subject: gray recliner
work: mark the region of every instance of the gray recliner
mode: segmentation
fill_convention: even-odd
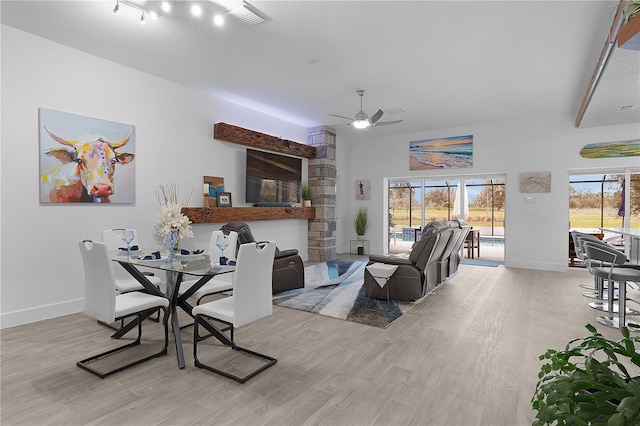
[[[274,260],[272,282],[273,290],[273,294],[279,293],[288,290],[296,289],[304,287],[304,265],[302,259],[299,255],[297,249],[280,250],[276,247]],[[222,226],[221,230],[225,231],[235,231],[238,235],[236,252],[241,244],[256,242],[248,224],[241,222],[230,222]]]
[[[378,262],[387,264],[398,265],[397,269],[387,282],[384,288],[381,288],[369,271],[365,269],[364,280],[365,294],[370,297],[386,300],[387,296],[397,300],[416,300],[423,297],[439,284],[443,283],[456,273],[460,259],[457,253],[461,246],[468,230],[463,221],[435,221],[427,224],[422,231],[421,239],[415,243],[408,257],[402,256],[387,256],[369,255],[369,264]]]

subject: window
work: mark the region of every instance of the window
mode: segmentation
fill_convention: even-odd
[[[629,208],[626,204],[625,173],[619,174],[597,174],[571,175],[569,181],[569,213],[570,229],[585,232],[599,232],[601,227],[616,228],[627,227],[636,228],[640,227],[640,174],[636,173],[629,174]]]

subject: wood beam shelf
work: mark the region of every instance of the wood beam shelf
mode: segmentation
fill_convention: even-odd
[[[214,139],[243,145],[252,147],[281,153],[306,158],[315,158],[315,147],[287,140],[277,137],[246,129],[225,123],[221,122],[214,124]]]
[[[189,219],[193,224],[202,223],[215,223],[238,222],[266,220],[301,219],[315,219],[315,207],[221,207],[211,208],[183,207],[182,211]]]

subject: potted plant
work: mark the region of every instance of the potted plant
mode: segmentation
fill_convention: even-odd
[[[557,424],[567,424],[584,425],[595,424],[618,425],[636,425],[640,423],[640,385],[637,377],[631,377],[626,368],[632,365],[640,366],[640,354],[636,351],[635,342],[640,341],[639,337],[630,337],[629,329],[625,326],[620,329],[623,339],[616,341],[605,339],[591,324],[585,327],[592,333],[589,337],[575,339],[569,342],[564,350],[549,350],[538,358],[545,361],[538,375],[539,379],[532,401],[532,407],[538,413],[532,425]]]
[[[623,16],[628,20],[629,20],[639,14],[640,14],[640,0],[628,0],[623,10]]]
[[[305,182],[302,186],[302,197],[304,201],[303,203],[304,207],[311,207],[312,188],[310,184]]]
[[[365,234],[368,227],[368,209],[365,207],[359,207],[354,218],[354,227],[359,240],[363,240]]]

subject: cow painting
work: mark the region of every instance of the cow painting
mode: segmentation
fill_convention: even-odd
[[[41,175],[41,201],[56,203],[71,203],[78,202],[101,203],[111,203],[110,198],[114,193],[114,181],[119,167],[125,166],[133,161],[135,154],[118,151],[129,143],[131,136],[132,129],[119,140],[111,141],[99,136],[77,138],[80,140],[70,140],[56,133],[43,124],[44,135],[61,145],[43,151],[46,156],[57,159],[60,163],[48,172]]]

